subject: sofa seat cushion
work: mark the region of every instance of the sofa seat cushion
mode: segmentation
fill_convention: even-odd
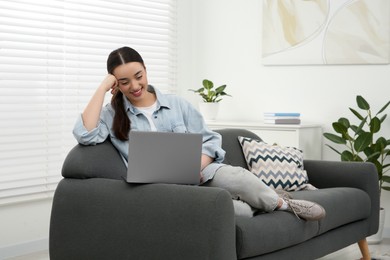
[[[271,252],[301,243],[323,233],[348,223],[361,220],[366,218],[370,215],[371,205],[370,200],[367,193],[359,189],[353,188],[329,188],[312,191],[298,191],[290,193],[293,198],[311,200],[320,204],[326,209],[326,217],[319,221],[307,221],[298,219],[294,214],[284,211],[276,211],[269,213],[259,214],[251,218],[241,217],[236,217],[236,241],[237,255],[239,259],[256,256]]]
[[[309,221],[300,220],[294,215],[288,212],[282,211],[273,211],[275,212],[260,214],[251,218],[245,217],[236,217],[236,247],[238,259],[257,256],[303,242],[317,235],[319,228],[319,223],[316,221],[307,222]]]
[[[323,233],[348,223],[364,219],[369,217],[371,213],[371,201],[368,194],[362,190],[354,188],[340,187],[338,188],[333,188],[321,189],[314,192],[312,191],[304,191],[291,193],[293,198],[310,200],[318,203],[324,207],[327,214],[325,218],[320,221],[320,227],[319,234]]]

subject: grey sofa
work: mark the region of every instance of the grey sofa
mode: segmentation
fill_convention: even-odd
[[[77,145],[68,155],[63,166],[62,173],[64,178],[59,184],[54,196],[50,227],[50,260],[101,259],[164,259],[196,260],[263,259],[315,259],[352,244],[376,232],[378,228],[379,210],[379,200],[378,181],[375,167],[371,164],[322,161],[305,161],[304,165],[308,173],[310,183],[320,189],[316,191],[303,191],[291,193],[294,198],[307,199],[320,203],[327,210],[327,215],[323,220],[312,222],[297,219],[293,214],[281,211],[257,215],[251,218],[245,217],[235,217],[231,199],[229,193],[223,189],[195,186],[160,184],[133,185],[125,182],[122,178],[126,173],[126,169],[118,153],[109,140],[96,146]],[[247,167],[237,136],[257,137],[254,133],[241,129],[223,129],[217,131],[223,135],[223,147],[227,152],[225,163]]]

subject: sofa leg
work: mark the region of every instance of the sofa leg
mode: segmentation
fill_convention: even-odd
[[[371,260],[370,252],[369,251],[368,244],[366,239],[361,239],[363,240],[358,241],[358,245],[361,252],[362,256],[361,260]]]

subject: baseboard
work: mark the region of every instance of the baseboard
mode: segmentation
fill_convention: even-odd
[[[5,259],[9,258],[23,255],[41,251],[48,250],[49,246],[49,239],[47,238],[43,238],[36,240],[27,242],[13,245],[0,248],[0,259]]]
[[[382,237],[385,238],[390,238],[390,228],[386,227],[388,228],[384,228],[383,230]]]
[[[43,238],[41,239],[40,239],[23,243],[5,247],[0,248],[0,259],[5,259],[32,253],[41,251],[48,250],[49,246],[49,239],[47,238]],[[382,238],[390,238],[390,228],[384,228],[382,236],[384,237]]]

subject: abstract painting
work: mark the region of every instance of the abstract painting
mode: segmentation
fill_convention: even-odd
[[[390,58],[389,38],[390,30],[390,0],[263,0],[263,15],[262,60],[264,65],[294,65],[317,64],[389,64]]]

